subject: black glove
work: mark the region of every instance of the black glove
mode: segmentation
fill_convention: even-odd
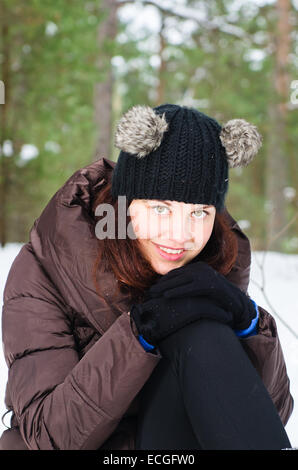
[[[224,276],[215,270],[205,262],[199,261],[200,262],[190,263],[172,270],[163,276],[154,284],[148,289],[148,294],[151,298],[163,296],[167,299],[174,299],[183,298],[184,302],[188,297],[201,296],[205,296],[213,300],[217,305],[233,315],[232,327],[236,330],[244,330],[248,328],[257,314],[256,303],[251,299],[236,286],[225,278]]]
[[[187,296],[184,298],[167,298],[163,296],[148,300],[139,304],[135,304],[131,307],[130,314],[134,321],[138,331],[146,341],[155,346],[163,339],[188,324],[203,318],[209,319],[233,325],[233,315],[218,306],[210,298],[204,297],[193,297]]]

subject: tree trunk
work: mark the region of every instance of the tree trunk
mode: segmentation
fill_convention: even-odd
[[[290,0],[277,0],[276,7],[277,15],[278,19],[277,24],[277,30],[274,38],[275,46],[275,61],[273,79],[273,83],[276,99],[269,105],[269,121],[268,152],[266,166],[266,193],[268,217],[267,222],[267,249],[275,251],[283,251],[283,241],[286,233],[279,237],[278,234],[286,224],[287,220],[287,203],[283,192],[288,180],[288,158],[286,154],[287,128],[287,106],[289,91],[289,84],[288,63],[290,48],[290,25],[289,21],[290,5]]]
[[[113,78],[110,52],[108,47],[115,38],[117,30],[117,2],[114,0],[101,0],[101,6],[100,10],[104,18],[99,25],[97,38],[99,49],[99,57],[97,63],[100,80],[95,86],[94,101],[95,117],[95,121],[97,125],[98,135],[95,147],[95,151],[93,160],[103,157],[110,158],[111,144],[112,120]]]
[[[166,61],[164,57],[164,50],[166,46],[166,41],[164,35],[165,21],[165,17],[164,13],[160,10],[161,20],[161,28],[159,33],[160,45],[159,51],[160,61],[160,65],[158,75],[159,80],[157,89],[157,93],[155,106],[157,106],[163,103],[164,102],[166,83],[165,73],[166,71]]]
[[[0,105],[0,143],[1,153],[0,157],[1,161],[0,196],[0,243],[3,248],[7,242],[7,208],[9,185],[9,158],[3,154],[3,145],[8,136],[7,135],[7,123],[8,109],[10,98],[10,53],[8,36],[9,36],[8,22],[6,22],[6,17],[4,9],[4,4],[2,4],[1,15],[2,19],[1,24],[1,36],[2,48],[1,52],[3,57],[2,76],[5,88],[5,103]]]

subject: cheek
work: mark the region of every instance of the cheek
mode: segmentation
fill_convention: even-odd
[[[170,231],[169,221],[168,217],[158,217],[149,210],[144,210],[140,211],[136,210],[130,214],[132,226],[137,238],[141,239],[150,240],[154,238],[160,238],[164,234]]]
[[[212,221],[212,219],[207,221],[203,221],[203,223],[199,224],[195,227],[194,234],[194,236],[196,244],[201,245],[201,246],[206,244],[211,236],[214,224],[214,218]]]
[[[162,233],[163,229],[163,224],[160,219],[151,214],[150,211],[143,211],[140,213],[136,213],[131,217],[133,229],[138,239],[150,239],[158,237]]]

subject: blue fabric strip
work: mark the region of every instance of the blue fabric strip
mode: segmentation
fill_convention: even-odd
[[[139,341],[145,350],[147,352],[153,349],[155,349],[155,346],[153,346],[146,341],[143,337],[144,336],[140,335],[138,337]]]
[[[258,332],[258,325],[259,315],[259,311],[258,307],[256,303],[253,299],[250,299],[253,303],[254,304],[257,315],[256,316],[252,321],[250,325],[247,329],[243,330],[234,330],[236,335],[241,338],[256,335]]]

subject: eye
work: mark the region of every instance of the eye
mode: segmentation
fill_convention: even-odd
[[[196,217],[194,218],[201,219],[207,217],[208,213],[207,211],[200,209],[193,212],[194,213],[205,213],[205,216],[203,217]]]
[[[153,210],[154,210],[156,214],[161,215],[163,215],[167,213],[163,212],[164,209],[169,210],[168,207],[160,205],[155,205],[157,206],[151,206]],[[209,214],[207,211],[200,209],[197,210],[192,212],[192,214],[199,213],[201,214],[199,215],[205,214],[204,217],[198,216],[195,217],[195,218],[200,220],[204,218]],[[156,212],[155,210],[156,208]]]
[[[152,208],[153,210],[158,209],[168,209],[168,207],[159,205],[155,206],[152,206]],[[154,213],[159,214],[163,215],[162,214],[162,212],[160,211],[158,211]]]

